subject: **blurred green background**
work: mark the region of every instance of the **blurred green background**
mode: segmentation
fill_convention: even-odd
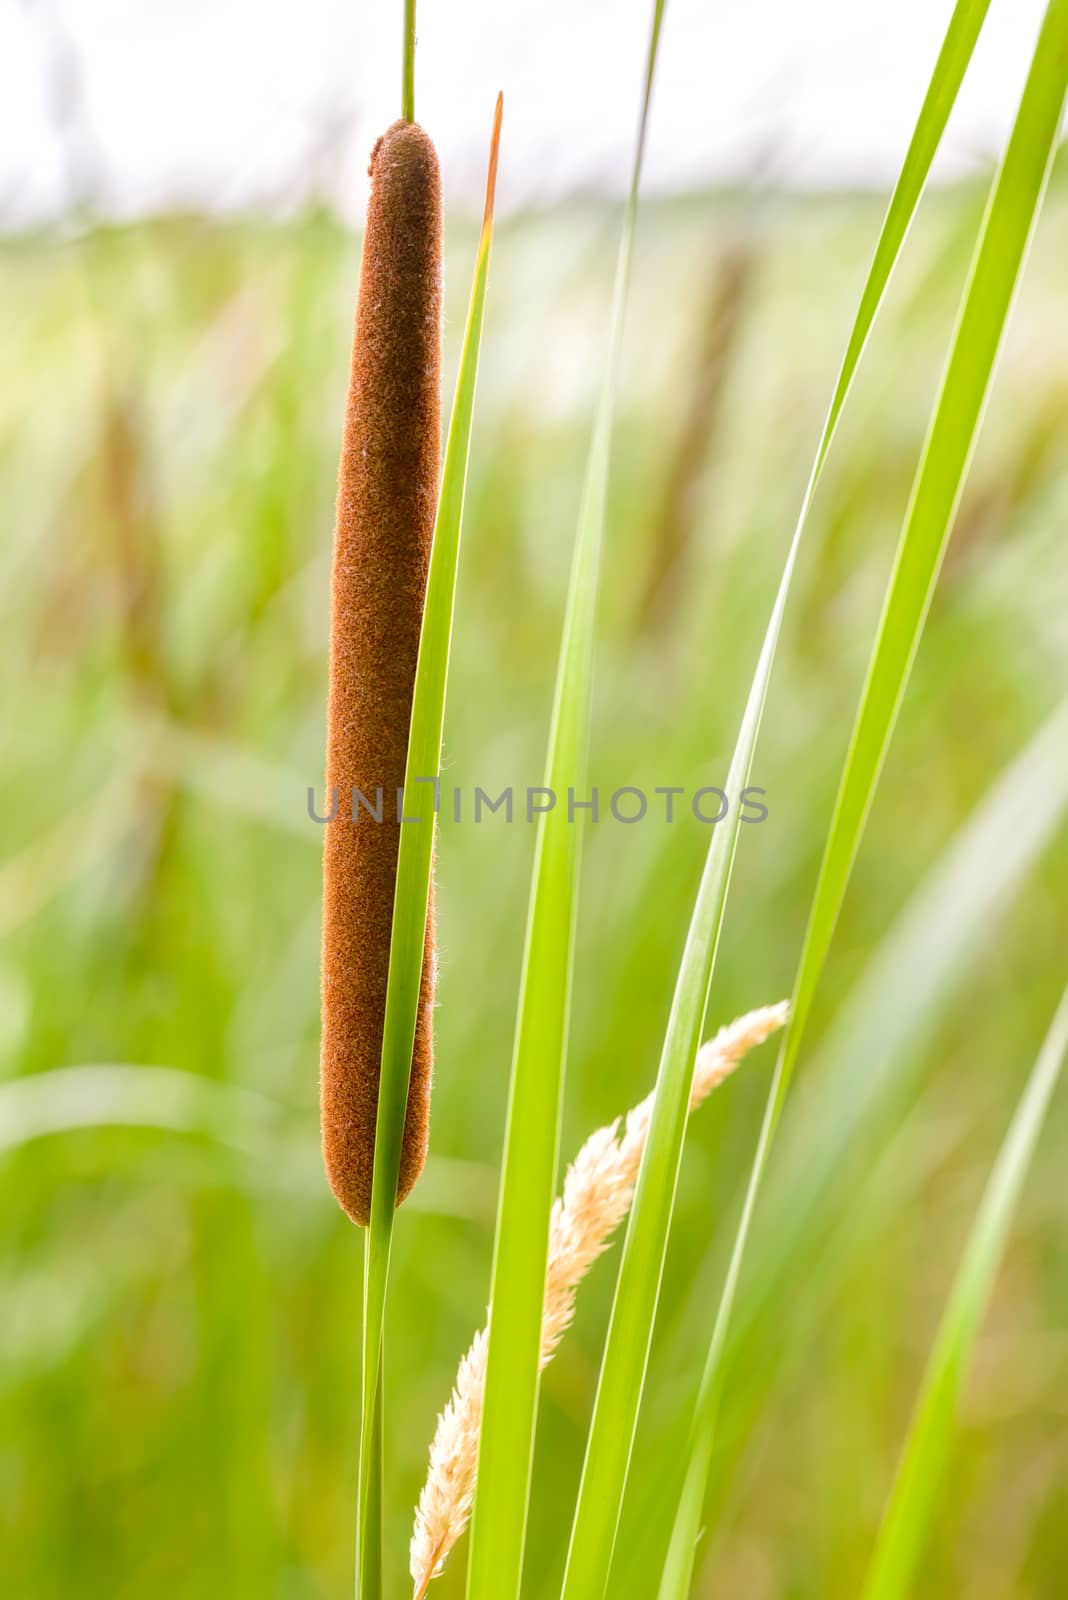
[[[0,262],[7,345],[0,417],[3,504],[0,958],[0,1579],[18,1599],[246,1596],[315,1600],[351,1591],[361,1245],[321,1178],[316,1142],[320,830],[306,817],[306,788],[323,780],[329,541],[360,241],[323,213],[279,225],[182,218],[7,239]],[[1063,984],[1068,932],[1068,723],[1056,713],[1068,679],[1068,317],[1068,184],[1060,173],[1042,220],[935,604],[849,898],[747,1261],[697,1593],[763,1598],[850,1596],[862,1577],[922,1366],[980,1189]],[[591,771],[599,787],[720,784],[882,209],[873,197],[787,198],[767,191],[652,202],[641,217],[610,497]],[[708,1025],[788,993],[864,665],[986,191],[981,181],[933,194],[917,223],[820,489],[754,770],[771,815],[743,833]],[[446,786],[539,783],[579,483],[603,357],[617,213],[593,201],[504,220],[495,246],[470,481],[446,739]],[[438,853],[440,978],[431,1166],[397,1227],[389,1344],[388,1547],[398,1597],[429,1436],[488,1293],[493,1211],[533,832],[522,820],[454,824],[445,816]],[[981,1344],[917,1597],[1060,1598],[1068,1591],[1068,1104],[1054,1102]],[[708,829],[687,816],[587,828],[562,1156],[649,1089]],[[774,1057],[768,1046],[693,1122],[613,1593],[646,1600],[667,1535],[672,1480]],[[578,1321],[545,1378],[527,1571],[532,1597],[550,1596],[561,1569],[618,1251],[583,1288]],[[446,349],[454,371],[475,237],[461,220],[448,236]],[[433,1594],[463,1595],[463,1545]]]

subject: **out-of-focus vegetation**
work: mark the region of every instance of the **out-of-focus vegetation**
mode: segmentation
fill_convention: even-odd
[[[329,545],[359,243],[324,216],[285,227],[179,219],[6,243],[0,264],[8,342],[0,414],[3,505],[0,982],[1,1575],[17,1597],[334,1596],[348,1592],[357,1435],[360,1244],[320,1177],[316,1141],[320,830],[306,816],[307,787],[321,786]],[[1068,935],[1068,855],[1055,787],[1067,734],[1013,796],[1020,871],[957,930],[961,969],[930,998],[929,1024],[890,1054],[891,1089],[866,1104],[867,1053],[846,1062],[820,1046],[970,816],[1055,710],[1068,682],[1068,323],[1063,304],[1068,192],[1059,181],[1046,207],[930,622],[836,943],[745,1272],[699,1594],[828,1597],[857,1591],[930,1341],[983,1181],[1062,986]],[[563,1153],[650,1088],[707,831],[690,813],[624,827],[606,813],[615,787],[720,784],[881,210],[873,199],[792,200],[768,194],[650,204],[641,220],[615,447],[592,753],[603,816],[587,833]],[[533,828],[498,815],[471,822],[472,791],[538,784],[579,484],[603,350],[616,217],[579,206],[500,225],[483,353],[446,736],[445,798],[438,861],[441,979],[431,1168],[398,1222],[389,1330],[388,1542],[397,1584],[434,1418],[484,1305]],[[788,992],[868,648],[986,189],[936,193],[923,209],[825,473],[756,762],[771,814],[743,836],[709,1023]],[[967,1393],[957,1449],[917,1597],[1061,1597],[1068,1582],[1068,1251],[1063,1179],[1068,1109],[1053,1105]],[[692,1128],[613,1593],[646,1600],[668,1530],[671,1474],[766,1093],[770,1049],[700,1113]],[[552,1593],[570,1520],[613,1276],[606,1262],[582,1292],[578,1322],[545,1378],[528,1563],[532,1594]],[[447,351],[454,365],[475,236],[461,226],[449,240]],[[935,964],[916,939],[894,967],[904,1014]],[[446,1600],[464,1592],[460,1551],[436,1590]],[[1001,868],[976,850],[964,885]]]

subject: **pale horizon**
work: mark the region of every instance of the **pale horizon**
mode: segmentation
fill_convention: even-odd
[[[215,211],[293,209],[317,195],[351,220],[363,213],[368,150],[378,132],[398,115],[400,7],[334,0],[256,6],[253,0],[0,0],[0,213],[10,227],[54,219],[78,199],[119,218],[187,206]],[[664,193],[752,179],[803,189],[890,186],[900,164],[952,7],[952,0],[898,0],[891,22],[883,6],[816,0],[802,10],[779,0],[743,7],[669,0],[646,166],[646,191]],[[496,90],[506,101],[500,199],[505,209],[551,201],[591,187],[618,193],[628,168],[650,12],[648,0],[585,0],[570,6],[515,0],[507,10],[486,0],[421,0],[416,114],[438,142],[449,192],[462,204],[476,204]],[[936,167],[937,181],[989,166],[1005,140],[1039,24],[1042,0],[993,5]]]

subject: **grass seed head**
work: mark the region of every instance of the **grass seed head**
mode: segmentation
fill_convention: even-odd
[[[630,1209],[648,1137],[655,1100],[654,1092],[628,1113],[590,1136],[565,1174],[563,1190],[552,1207],[540,1346],[540,1367],[548,1365],[574,1317],[578,1287],[595,1261],[610,1245],[613,1234]],[[474,1498],[485,1391],[489,1325],[479,1331],[461,1362],[450,1398],[439,1418],[430,1449],[427,1476],[416,1510],[409,1555],[414,1600],[423,1600],[470,1519]],[[692,1112],[733,1072],[746,1055],[787,1023],[789,1004],[781,1001],[738,1018],[701,1047],[694,1066],[689,1106]]]

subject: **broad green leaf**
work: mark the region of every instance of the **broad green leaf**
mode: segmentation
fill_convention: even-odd
[[[996,1277],[1015,1208],[1068,1046],[1068,994],[1066,990],[1024,1091],[986,1187],[930,1357],[863,1595],[863,1600],[897,1600],[910,1592],[911,1581],[949,1452],[960,1390]]]
[[[657,1093],[650,1136],[628,1228],[587,1449],[564,1586],[565,1600],[583,1600],[606,1591],[651,1341],[684,1136],[689,1081],[703,1023],[737,838],[739,794],[748,781],[785,607],[812,498],[870,330],[896,262],[990,0],[958,5],[885,221],[833,395],[750,692],[725,791],[733,801],[726,821],[718,826],[707,859],[678,979],[658,1074]]]
[[[380,1514],[371,1515],[376,1503],[380,1513],[381,1433],[375,1425],[385,1306],[400,1157],[418,1007],[434,839],[434,824],[459,551],[478,364],[492,237],[493,206],[502,110],[498,96],[492,136],[485,210],[447,440],[430,561],[415,681],[405,776],[405,816],[420,819],[401,829],[390,948],[370,1216],[365,1253],[360,1472],[357,1544],[357,1596],[378,1600],[381,1590]]]
[[[561,1097],[566,1055],[581,829],[559,804],[539,817],[521,979],[493,1265],[485,1399],[468,1570],[467,1600],[515,1600],[521,1580],[539,1381],[539,1355],[550,1211],[555,1189]],[[558,797],[585,789],[596,607],[618,365],[640,181],[664,5],[655,0],[638,134],[616,270],[608,356],[588,460],[572,563],[547,754],[545,788]]]
[[[660,1600],[676,1600],[688,1590],[720,1393],[721,1359],[754,1206],[812,1002],[911,669],[975,441],[1006,322],[1046,186],[1068,81],[1068,0],[1050,0],[1009,145],[991,191],[941,387],[919,465],[836,802],[796,980],[792,1013],[776,1070],[711,1341],[697,1405],[687,1482],[675,1527]]]

